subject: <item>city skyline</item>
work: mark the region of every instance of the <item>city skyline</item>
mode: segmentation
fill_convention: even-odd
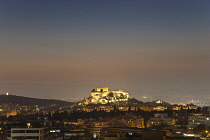
[[[7,92],[18,95],[41,98],[82,98],[87,96],[94,87],[107,86],[114,90],[117,89],[122,89],[128,92],[134,97],[144,96],[185,95],[208,95],[210,92],[210,77],[209,73],[210,69],[210,5],[210,1],[167,1],[169,0],[151,1],[146,0],[140,1],[98,1],[94,0],[86,1],[75,0],[69,1],[56,1],[52,0],[40,1],[14,1],[7,0],[1,1],[0,8],[0,61],[1,65],[0,74],[0,93],[3,94]]]

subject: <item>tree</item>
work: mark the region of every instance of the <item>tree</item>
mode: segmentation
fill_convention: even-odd
[[[205,124],[201,124],[197,125],[194,129],[194,133],[200,133],[205,132],[206,126],[205,128]]]

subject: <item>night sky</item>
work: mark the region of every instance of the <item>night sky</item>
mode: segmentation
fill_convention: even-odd
[[[76,99],[79,98],[87,97],[92,89],[102,86],[107,86],[114,90],[117,89],[123,89],[130,93],[132,97],[166,95],[208,95],[210,92],[210,1],[206,0],[184,0],[186,1],[165,0],[65,0],[1,0],[0,6],[0,95],[8,92],[12,94],[30,97],[59,99],[67,97]]]

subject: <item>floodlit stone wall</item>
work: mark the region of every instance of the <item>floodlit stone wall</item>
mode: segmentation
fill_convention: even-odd
[[[94,88],[93,90],[90,94],[90,96],[86,101],[85,100],[86,104],[92,103],[96,104],[100,103],[104,104],[113,102],[122,101],[126,101],[128,100],[130,96],[129,97],[129,93],[128,93],[123,90],[119,90],[109,91],[109,88],[107,87],[100,87],[95,90]]]

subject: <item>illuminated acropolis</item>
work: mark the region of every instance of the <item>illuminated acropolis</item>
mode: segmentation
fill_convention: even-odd
[[[129,97],[129,93],[128,93],[123,90],[117,90],[109,91],[109,88],[107,87],[98,87],[97,89],[93,89],[90,94],[89,99],[88,97],[85,101],[85,104],[89,104],[91,103],[95,104],[99,103],[103,104],[119,101],[126,101],[128,100],[130,96]]]

